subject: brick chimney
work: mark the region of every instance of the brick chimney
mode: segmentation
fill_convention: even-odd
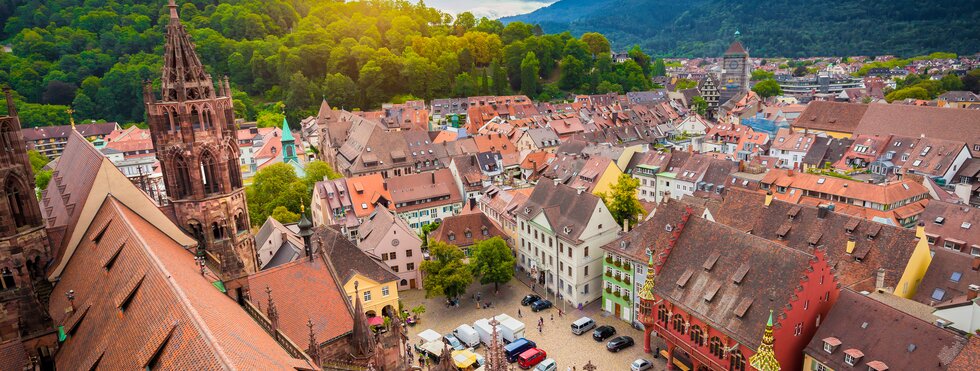
[[[885,284],[885,280],[886,272],[884,268],[879,268],[876,273],[876,281],[875,286],[876,290],[879,290],[884,288]]]
[[[968,288],[966,295],[967,295],[967,300],[973,300],[977,299],[978,295],[979,292],[980,294],[980,286],[971,284]]]

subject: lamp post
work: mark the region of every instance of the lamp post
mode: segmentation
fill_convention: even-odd
[[[74,311],[74,307],[75,291],[73,290],[69,290],[65,293],[67,300],[68,300],[70,305],[69,307],[69,311]]]
[[[201,275],[204,276],[206,267],[205,257],[201,255],[197,255],[199,256],[195,256],[195,262],[199,267]]]

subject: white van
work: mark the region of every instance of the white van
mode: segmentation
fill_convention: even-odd
[[[480,336],[474,328],[467,324],[463,324],[455,329],[453,332],[458,340],[464,343],[466,346],[475,348],[479,346],[481,340]]]
[[[571,323],[571,329],[572,333],[576,335],[580,335],[594,328],[595,328],[596,324],[594,320],[588,317],[583,317]]]

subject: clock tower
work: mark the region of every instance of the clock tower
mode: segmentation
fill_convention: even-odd
[[[743,91],[749,90],[750,71],[749,66],[749,54],[738,39],[739,32],[736,32],[736,38],[724,54],[723,59],[723,73],[721,86],[726,90]]]

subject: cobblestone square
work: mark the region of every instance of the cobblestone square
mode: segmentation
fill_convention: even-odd
[[[444,335],[464,323],[472,325],[475,320],[505,313],[526,323],[525,337],[534,342],[557,362],[559,371],[567,371],[571,365],[580,371],[589,360],[602,371],[629,370],[630,363],[638,357],[653,361],[655,370],[664,370],[664,361],[643,352],[643,333],[612,317],[606,317],[601,314],[598,300],[581,310],[570,308],[559,318],[557,307],[535,313],[528,307],[521,306],[520,301],[524,296],[531,293],[531,288],[516,279],[506,285],[502,285],[498,293],[493,293],[493,285],[472,285],[458,307],[447,307],[443,297],[425,298],[423,290],[404,291],[400,294],[405,308],[409,309],[419,304],[424,304],[427,311],[423,314],[418,325],[408,328],[409,342],[413,344],[419,341],[417,334],[427,329],[432,329]],[[605,342],[597,342],[592,339],[590,331],[578,336],[571,333],[570,326],[572,322],[586,315],[595,320],[598,326],[611,325],[615,327],[618,335],[630,335],[637,344],[616,354],[606,351]],[[481,302],[490,302],[493,307],[485,309],[478,308],[472,294],[481,293]],[[544,325],[541,333],[538,332],[537,321],[544,317]],[[485,356],[486,346],[481,346],[476,352]],[[523,316],[518,318],[518,309]]]

